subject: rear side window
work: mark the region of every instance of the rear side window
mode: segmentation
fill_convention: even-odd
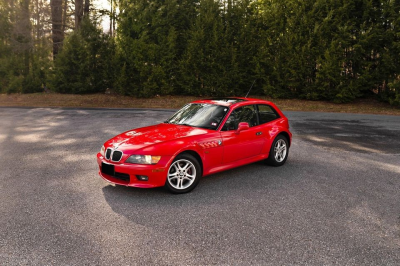
[[[280,117],[276,111],[270,106],[268,105],[258,105],[259,116],[259,120],[260,124],[262,124],[267,123],[276,119]]]

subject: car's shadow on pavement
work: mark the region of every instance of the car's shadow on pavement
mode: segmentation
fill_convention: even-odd
[[[104,187],[103,190],[106,200],[108,196],[122,197],[126,197],[132,199],[140,198],[138,199],[141,200],[147,197],[154,198],[159,198],[164,200],[168,198],[173,198],[174,200],[178,197],[186,197],[186,195],[192,195],[205,196],[211,190],[213,190],[214,186],[220,186],[220,189],[227,189],[227,183],[231,183],[239,179],[243,178],[247,178],[246,172],[251,171],[257,171],[259,167],[268,167],[262,162],[257,162],[252,164],[243,166],[237,168],[203,177],[201,179],[198,186],[191,192],[184,194],[174,194],[169,192],[166,187],[161,187],[146,189],[141,188],[129,187],[118,185],[109,185]],[[245,175],[240,177],[240,173]]]
[[[172,194],[165,188],[144,189],[121,186],[108,185],[104,186],[102,190],[106,201],[115,213],[122,215],[132,222],[153,227],[174,230],[173,225],[177,223],[186,223],[190,220],[194,226],[215,215],[219,217],[215,210],[221,208],[225,211],[229,212],[228,216],[235,216],[235,212],[241,209],[245,210],[247,205],[252,198],[257,197],[257,193],[267,194],[271,191],[284,187],[296,178],[287,174],[287,171],[292,171],[296,166],[297,162],[291,162],[286,164],[287,167],[269,167],[263,162],[257,162],[255,163],[208,176],[202,178],[199,184],[192,192],[184,194]]]

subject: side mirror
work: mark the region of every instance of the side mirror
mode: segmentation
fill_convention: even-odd
[[[236,130],[236,134],[239,134],[241,131],[249,129],[249,124],[246,122],[240,122],[238,126],[238,129]]]

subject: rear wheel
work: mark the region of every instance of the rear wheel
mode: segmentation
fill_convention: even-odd
[[[271,147],[268,159],[267,158],[267,163],[270,165],[275,166],[279,166],[283,165],[286,161],[288,157],[289,151],[289,143],[286,137],[282,135],[278,135],[275,139]]]
[[[175,158],[170,167],[168,171],[166,184],[165,186],[173,193],[177,194],[190,192],[192,190],[196,187],[202,174],[201,171],[201,167],[197,159],[189,154],[180,154]]]

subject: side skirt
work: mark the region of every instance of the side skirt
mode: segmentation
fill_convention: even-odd
[[[259,155],[251,157],[236,161],[226,164],[222,165],[212,168],[203,174],[203,176],[205,176],[219,172],[234,168],[249,164],[255,162],[263,160],[268,158],[269,155],[267,154],[263,154]]]

